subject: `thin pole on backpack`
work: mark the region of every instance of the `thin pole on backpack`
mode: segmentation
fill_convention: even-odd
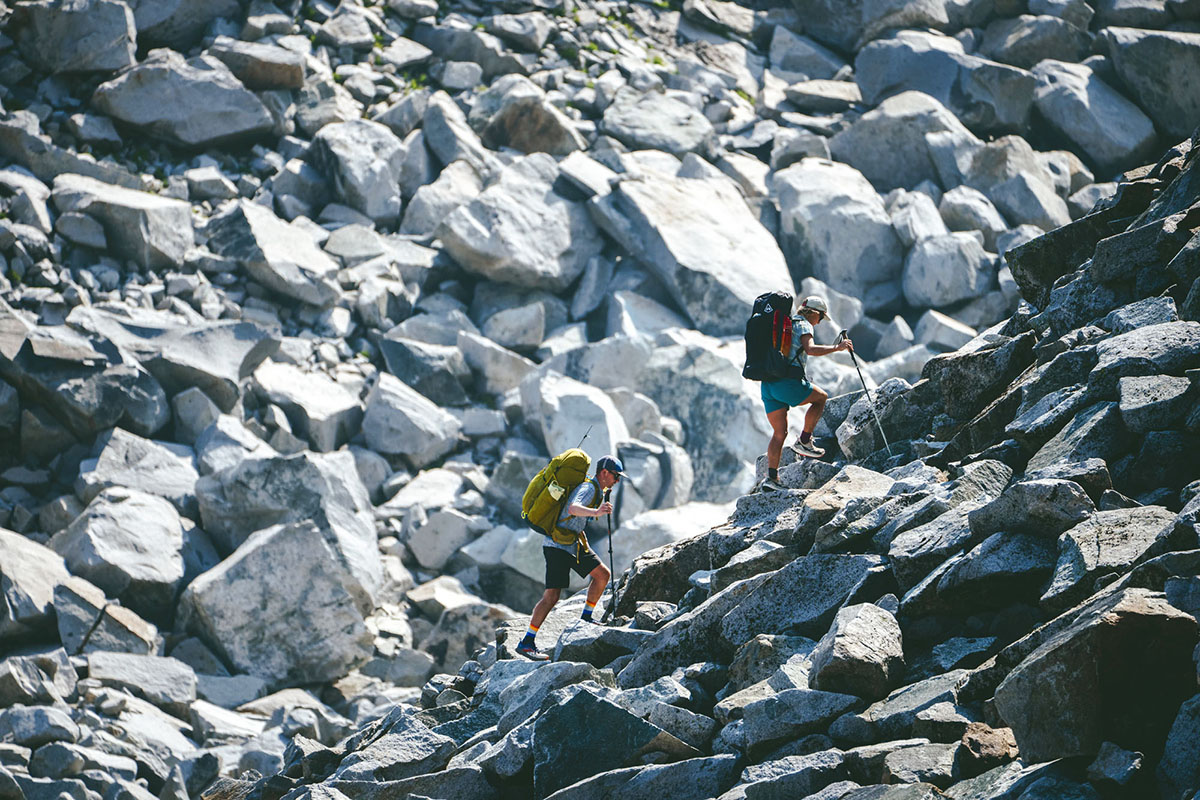
[[[579,449],[590,433],[593,426],[589,425],[587,430],[576,447],[576,449]]]
[[[876,411],[875,406],[867,386],[857,359],[852,349],[848,350],[855,366],[866,396],[871,413],[876,423],[889,455],[891,455],[890,445],[885,434],[880,420]],[[848,337],[847,330],[842,330],[839,335],[839,341],[844,340]]]
[[[613,552],[611,518],[611,511],[607,516],[608,544],[608,553],[610,564],[610,604],[602,618],[602,623],[606,623],[611,617],[615,619],[615,610],[617,605],[618,599],[616,592],[616,579]],[[605,489],[603,497],[603,501],[608,503],[612,489]]]

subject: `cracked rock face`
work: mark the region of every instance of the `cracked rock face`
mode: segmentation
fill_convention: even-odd
[[[231,0],[32,0],[0,7],[0,797],[358,796],[369,782],[389,797],[722,798],[1193,796],[1196,792],[1200,400],[1200,157],[1196,2],[827,2],[515,0],[235,2]],[[584,621],[589,578],[572,573],[535,637],[549,664],[518,652],[545,587],[544,537],[520,517],[525,487],[554,454],[571,447],[623,460],[611,514],[588,524],[588,545],[616,574]],[[744,325],[754,298],[770,290],[824,298],[831,314],[813,332],[818,349],[849,335],[855,353],[809,354],[805,375],[828,399],[793,410],[778,467],[779,491],[757,491],[772,430],[755,383],[742,378]],[[789,445],[806,426],[826,453],[812,460]]]

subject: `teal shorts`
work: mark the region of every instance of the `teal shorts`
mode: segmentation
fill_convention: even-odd
[[[813,385],[808,381],[793,378],[769,382],[765,381],[761,383],[761,396],[765,409],[768,414],[781,409],[802,405],[808,398],[814,389]]]

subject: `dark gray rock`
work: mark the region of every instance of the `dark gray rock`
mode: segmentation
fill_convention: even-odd
[[[927,783],[945,790],[958,776],[956,757],[961,744],[956,743],[940,744],[934,743],[899,749],[887,755],[884,760],[883,779],[888,783],[911,784]]]
[[[402,712],[389,715],[376,738],[364,747],[348,754],[341,762],[333,777],[337,780],[350,781],[395,781],[437,771],[445,767],[455,749],[454,739],[432,732],[412,714]]]
[[[761,751],[780,740],[791,740],[824,730],[830,722],[860,705],[861,701],[855,695],[810,689],[799,688],[785,690],[747,704],[742,711],[744,723],[743,728],[747,746],[753,750]]]
[[[1059,17],[1043,15],[1035,16],[1023,14],[1015,18],[998,19],[987,26],[979,50],[980,54],[997,61],[1026,69],[1032,69],[1040,62],[1049,59],[1060,59],[1067,62],[1076,62],[1083,59],[1091,42],[1087,31]]]
[[[1168,136],[1175,140],[1188,136],[1193,122],[1200,117],[1200,90],[1190,83],[1183,84],[1179,81],[1200,65],[1200,34],[1139,29],[1135,27],[1109,27],[1101,35],[1110,55],[1114,69],[1140,106],[1148,113]]]
[[[1090,516],[1096,510],[1092,500],[1079,484],[1069,480],[1041,478],[1026,479],[1009,486],[999,498],[969,513],[968,520],[972,533],[977,536],[987,536],[996,532],[1025,533],[1040,535],[1046,538],[1054,537]]]
[[[856,714],[848,714],[838,719],[830,726],[829,733],[834,741],[860,745],[911,737],[917,713],[938,703],[946,702],[955,703],[960,681],[968,674],[966,670],[953,670],[940,675],[934,676],[895,690],[888,697],[873,704],[863,711]]]
[[[931,521],[900,533],[891,542],[887,553],[901,591],[907,592],[912,589],[936,567],[948,558],[965,547],[973,536],[968,521],[973,504],[964,504],[946,511]]]
[[[1037,470],[1059,463],[1078,461],[1091,458],[1098,458],[1110,463],[1126,449],[1127,437],[1120,416],[1118,402],[1101,402],[1085,407],[1030,458],[1026,469]]]
[[[1040,591],[1055,562],[1055,547],[1050,539],[1040,534],[1008,532],[1004,531],[990,536],[970,551],[941,577],[937,585],[938,594],[952,603],[974,606],[1002,606],[1025,600],[1032,600]]]
[[[1143,434],[1153,431],[1179,427],[1193,403],[1192,381],[1188,378],[1159,375],[1140,377],[1136,376],[1121,378],[1118,382],[1119,406],[1122,420],[1127,428],[1134,433]]]
[[[98,87],[91,100],[95,108],[111,117],[137,127],[148,135],[185,147],[202,147],[261,135],[271,130],[273,124],[269,113],[258,97],[243,86],[224,63],[211,56],[203,55],[187,60],[180,54],[167,49],[156,50],[130,70]]]
[[[846,766],[844,756],[840,750],[829,749],[810,754],[790,756],[750,766],[743,770],[740,784],[724,796],[730,800],[762,800],[779,797],[806,797],[835,782],[843,780],[846,776]]]
[[[1163,797],[1182,797],[1200,785],[1200,694],[1185,701],[1181,706],[1170,728],[1165,745],[1163,757],[1157,769],[1158,786]]]
[[[32,706],[16,705],[0,713],[0,730],[5,731],[16,745],[31,748],[37,748],[47,743],[60,741],[75,742],[80,738],[80,728],[64,710],[50,706]]]
[[[1170,511],[1158,506],[1101,511],[1059,536],[1057,564],[1041,598],[1043,606],[1052,610],[1063,610],[1079,602],[1092,593],[1095,579],[1105,573],[1126,571],[1144,555],[1164,529],[1172,524],[1175,517]]]
[[[97,652],[87,655],[88,677],[104,685],[125,689],[140,696],[173,714],[183,714],[196,697],[196,677],[192,668],[174,658],[143,655]]]
[[[865,589],[872,576],[878,573],[884,562],[879,556],[818,554],[799,558],[781,569],[767,575],[762,584],[725,615],[720,624],[720,634],[723,642],[732,647],[740,646],[758,633],[777,633],[811,635],[823,631],[841,607]]]
[[[1104,741],[1118,740],[1156,759],[1161,751],[1163,731],[1168,729],[1180,703],[1195,692],[1195,669],[1190,655],[1198,637],[1195,619],[1169,606],[1162,597],[1142,589],[1129,589],[1112,593],[1090,606],[1072,622],[1027,655],[995,690],[996,711],[1013,728],[1023,759],[1037,762],[1076,755],[1093,755]],[[1153,683],[1144,681],[1147,674],[1154,674]],[[1122,687],[1117,692],[1106,691],[1111,686]]]
[[[871,700],[881,699],[898,683],[904,667],[904,653],[900,626],[890,612],[872,603],[843,607],[836,615],[828,633],[820,640],[810,655],[811,663],[810,683],[814,688],[832,692],[840,692]]]
[[[42,71],[62,73],[115,71],[136,64],[136,31],[133,14],[125,3],[108,0],[88,0],[87,2],[65,3],[47,1],[24,4],[11,19],[21,53]]]
[[[1025,70],[991,61],[976,55],[966,55],[957,41],[943,35],[914,31],[900,31],[889,38],[877,39],[861,49],[855,60],[855,78],[868,105],[874,105],[885,97],[908,90],[920,91],[935,98],[952,111],[969,128],[978,133],[1015,131],[1024,129],[1032,105],[1035,79]]]
[[[694,749],[657,727],[640,719],[618,706],[583,689],[568,700],[545,711],[535,724],[532,741],[534,791],[544,797],[581,779],[606,771],[630,765],[642,756],[651,753],[662,753],[673,759],[685,759],[698,754]],[[576,735],[584,727],[606,731],[603,738],[589,738]]]

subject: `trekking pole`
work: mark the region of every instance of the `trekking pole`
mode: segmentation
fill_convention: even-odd
[[[611,616],[615,620],[615,610],[617,603],[615,570],[613,552],[611,518],[611,511],[606,518],[607,522],[608,540],[608,552],[610,564],[610,604],[602,618],[602,623],[606,623]],[[608,503],[612,489],[605,489],[603,497],[603,501]]]
[[[887,439],[880,420],[877,413],[872,399],[853,349],[846,351],[849,352],[863,387],[871,413],[876,422],[886,447],[889,455],[891,455],[890,444]],[[839,334],[839,342],[848,338],[847,331],[843,329]]]

